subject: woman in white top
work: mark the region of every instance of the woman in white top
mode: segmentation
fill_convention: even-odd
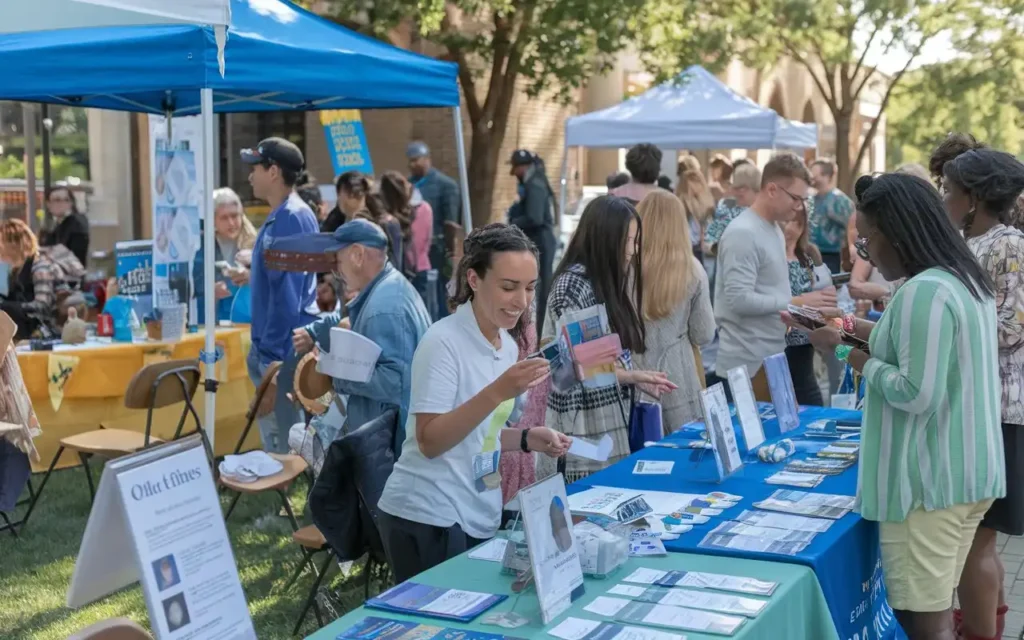
[[[418,346],[412,364],[412,388],[406,440],[379,502],[379,524],[385,550],[397,581],[402,582],[496,535],[503,509],[497,460],[502,448],[540,452],[555,458],[565,454],[571,439],[548,428],[506,429],[521,396],[549,375],[549,364],[543,357],[518,361],[518,346],[513,334],[523,313],[529,311],[538,277],[537,249],[517,227],[494,223],[473,231],[464,241],[465,254],[459,264],[453,302],[459,305],[454,313],[431,326]]]

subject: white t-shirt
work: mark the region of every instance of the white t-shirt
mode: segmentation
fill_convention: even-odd
[[[378,505],[380,509],[394,516],[433,526],[448,527],[458,523],[467,535],[481,539],[493,537],[501,523],[502,497],[500,488],[478,491],[473,471],[473,457],[482,452],[485,444],[500,452],[500,433],[514,405],[514,400],[505,401],[460,442],[440,456],[430,459],[421,453],[416,433],[416,414],[444,414],[467,402],[504,373],[518,361],[518,345],[506,331],[500,331],[502,347],[498,350],[481,333],[470,303],[459,306],[455,313],[433,324],[422,338],[413,358],[410,408],[402,452],[386,485]]]

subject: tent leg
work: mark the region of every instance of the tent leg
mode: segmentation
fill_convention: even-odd
[[[212,192],[214,188],[214,160],[220,157],[215,148],[213,97],[212,88],[200,90],[201,104],[203,159],[203,196],[201,205],[204,239],[204,317],[206,368],[207,379],[205,383],[206,400],[205,405],[204,426],[210,443],[211,453],[215,452],[216,378],[216,363],[212,361],[216,350],[216,338],[215,333],[217,328],[215,289],[215,229],[213,211]]]
[[[469,195],[468,174],[460,105],[454,106],[453,111],[453,123],[455,135],[459,175],[463,221],[463,225],[467,235],[473,229]]]

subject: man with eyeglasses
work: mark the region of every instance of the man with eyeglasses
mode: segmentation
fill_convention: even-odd
[[[282,138],[269,138],[260,142],[255,149],[241,150],[241,160],[251,168],[249,179],[255,197],[267,202],[272,210],[259,231],[252,255],[250,282],[252,309],[251,332],[251,347],[247,365],[254,384],[259,384],[267,368],[274,362],[283,362],[289,354],[294,330],[316,319],[306,311],[315,301],[316,275],[311,273],[288,273],[268,268],[265,263],[263,253],[273,240],[302,233],[316,233],[319,228],[316,216],[295,191],[295,185],[304,172],[304,156],[296,145]],[[273,413],[258,420],[263,448],[270,452],[287,453],[287,431],[297,420],[297,412],[279,397]]]
[[[760,188],[752,204],[729,224],[718,243],[715,295],[715,314],[719,329],[719,346],[716,363],[716,379],[707,380],[709,385],[726,378],[729,370],[744,365],[752,381],[757,400],[770,401],[766,375],[761,371],[764,357],[784,352],[786,329],[779,314],[790,305],[792,295],[784,236],[780,224],[788,221],[805,208],[811,177],[803,161],[794,154],[782,152],[764,166]],[[832,294],[832,307],[836,303]]]

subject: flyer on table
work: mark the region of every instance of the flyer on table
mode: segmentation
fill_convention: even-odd
[[[256,638],[204,448],[195,447],[119,473],[117,479],[126,518],[135,545],[141,582],[149,610],[151,625],[157,638],[162,640],[197,639],[239,640]]]

